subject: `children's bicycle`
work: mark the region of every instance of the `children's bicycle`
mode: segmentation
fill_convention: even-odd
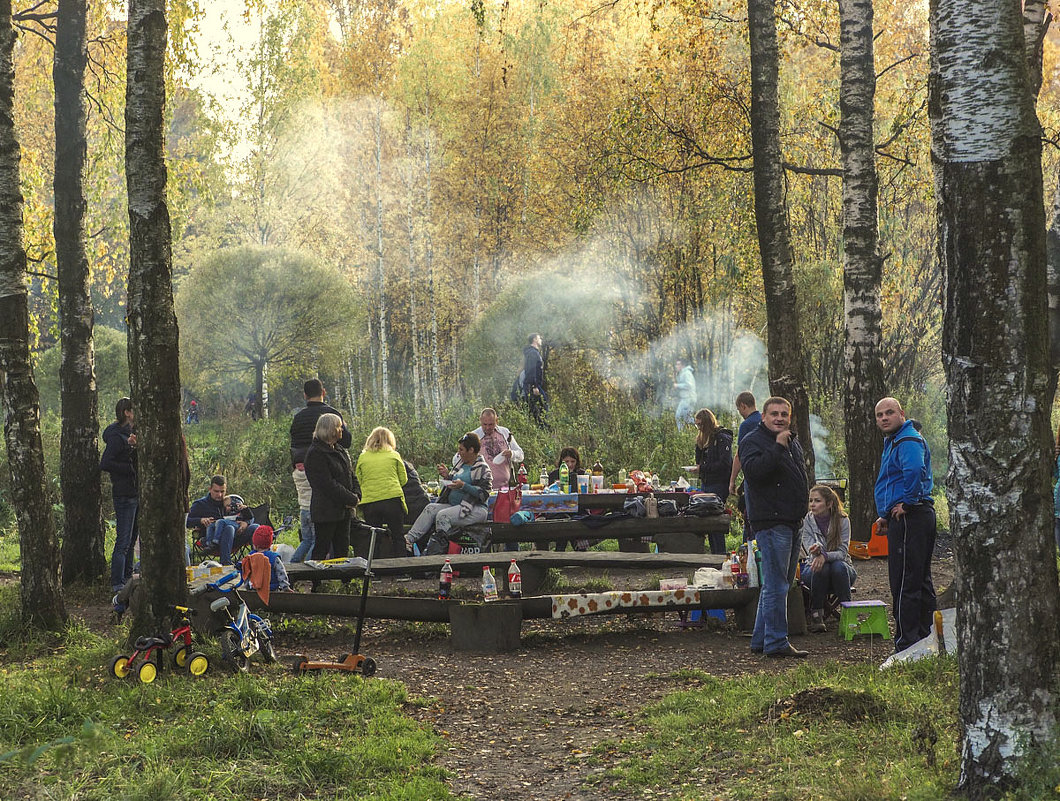
[[[233,572],[222,577],[216,582],[206,584],[205,587],[227,594],[211,603],[209,608],[214,612],[225,611],[229,619],[219,634],[222,658],[237,671],[247,672],[252,655],[260,652],[267,662],[276,662],[277,658],[272,641],[272,631],[268,620],[250,612],[238,589],[245,582],[238,573]],[[239,605],[233,615],[230,594],[236,597]]]
[[[120,654],[112,658],[108,670],[115,678],[124,679],[134,672],[141,683],[148,684],[154,681],[162,670],[164,665],[163,652],[176,645],[176,649],[173,653],[173,664],[175,668],[184,670],[194,676],[201,676],[208,670],[209,660],[206,654],[192,650],[192,637],[189,616],[193,611],[183,606],[175,606],[174,609],[181,614],[180,624],[169,632],[151,637],[141,637],[136,640],[133,653],[129,655]]]

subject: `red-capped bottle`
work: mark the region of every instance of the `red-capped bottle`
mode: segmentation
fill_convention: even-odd
[[[449,558],[446,558],[440,573],[439,582],[439,592],[438,597],[442,600],[448,600],[451,596],[451,590],[453,578],[453,569]]]

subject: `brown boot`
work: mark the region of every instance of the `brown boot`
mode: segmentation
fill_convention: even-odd
[[[808,631],[812,633],[821,633],[826,631],[823,610],[811,610],[811,618],[808,627]]]

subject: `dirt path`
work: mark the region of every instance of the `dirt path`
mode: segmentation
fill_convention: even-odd
[[[675,613],[629,617],[618,615],[562,621],[525,621],[521,649],[508,654],[485,656],[452,653],[439,625],[367,624],[361,651],[377,660],[379,677],[404,682],[411,700],[406,712],[428,724],[449,743],[437,760],[450,776],[453,792],[478,799],[518,797],[527,801],[615,798],[603,774],[610,765],[609,758],[587,759],[594,745],[627,737],[641,710],[674,690],[696,687],[698,679],[682,670],[694,669],[721,677],[790,670],[792,662],[751,655],[748,638],[739,634],[731,623],[709,620],[705,629],[679,629]],[[849,643],[836,637],[834,620],[828,633],[793,638],[797,646],[811,651],[810,661],[879,664],[891,651],[891,644],[860,637]],[[312,658],[333,659],[352,649],[354,621],[333,618],[331,633],[316,637],[276,636],[279,655],[304,653]],[[889,600],[886,559],[858,562],[857,599]],[[96,598],[68,598],[68,608],[95,630],[112,632],[111,608]],[[950,584],[953,574],[953,559],[947,543],[940,540],[933,569],[937,589]],[[414,589],[430,592],[431,581],[400,584],[402,593]],[[714,787],[712,775],[684,778],[701,783],[707,796]],[[388,594],[388,581],[373,583],[372,593]]]
[[[627,736],[639,710],[677,689],[695,687],[695,676],[673,674],[685,668],[722,676],[790,670],[792,662],[751,655],[748,640],[728,624],[681,630],[673,613],[627,619],[621,616],[563,621],[526,621],[520,650],[509,654],[486,656],[450,653],[447,638],[427,636],[415,627],[369,625],[361,650],[379,662],[379,676],[405,682],[411,697],[431,698],[429,705],[410,704],[409,713],[431,725],[449,744],[438,760],[450,775],[453,791],[475,798],[518,797],[531,801],[614,798],[602,774],[607,768],[587,758],[594,744]],[[879,664],[891,652],[891,644],[860,637],[849,643],[836,637],[834,620],[829,633],[793,638],[797,646],[811,651],[811,661]],[[888,601],[886,559],[858,563],[857,598]],[[945,587],[952,578],[952,559],[948,554],[936,561],[936,585]],[[321,656],[333,656],[343,649],[335,642],[320,642]],[[699,780],[710,783],[707,773]]]

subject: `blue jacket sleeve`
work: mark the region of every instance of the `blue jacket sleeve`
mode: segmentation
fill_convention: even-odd
[[[901,470],[901,478],[899,484],[899,500],[894,503],[900,502],[907,505],[914,504],[922,500],[922,488],[924,476],[926,449],[922,443],[911,438],[898,443],[896,447],[896,457]]]

